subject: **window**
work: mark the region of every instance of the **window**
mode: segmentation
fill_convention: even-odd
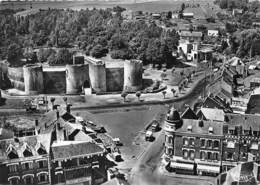
[[[257,131],[253,131],[253,136],[257,137],[258,136],[258,132]]]
[[[34,184],[33,180],[33,176],[29,175],[25,177],[24,178],[24,184],[27,185],[33,185]]]
[[[10,165],[8,166],[9,170],[10,173],[15,172],[17,172],[17,165],[15,164]]]
[[[168,143],[171,144],[173,143],[173,137],[172,136],[168,136]]]
[[[227,154],[227,158],[228,160],[232,160],[233,158],[233,153],[229,152]]]
[[[40,160],[42,161],[38,161],[38,168],[43,168],[47,167],[48,163],[47,164],[47,160]]]
[[[195,154],[194,150],[190,150],[190,159],[193,160],[194,160],[195,156]]]
[[[186,146],[189,144],[188,138],[183,138],[183,145]]]
[[[207,147],[212,147],[212,140],[207,140]]]
[[[200,141],[200,145],[201,147],[205,147],[205,139],[201,139]]]
[[[33,163],[31,162],[26,162],[28,163],[23,163],[22,166],[23,171],[24,170],[28,170],[33,169]]]
[[[194,146],[195,144],[195,139],[194,138],[190,138],[190,143],[189,141],[190,145]]]
[[[183,150],[183,158],[187,159],[188,157],[188,151],[187,150]]]
[[[17,177],[13,177],[9,180],[9,184],[12,185],[19,185],[20,183],[19,182],[19,178]]]
[[[212,155],[213,159],[212,157],[213,160],[218,160],[218,153],[213,153],[213,157]]]
[[[212,153],[211,152],[207,152],[207,160],[212,160]]]
[[[48,177],[47,173],[42,173],[38,175],[38,181],[39,183],[48,182]]]
[[[230,129],[229,132],[229,134],[233,135],[234,134],[234,130]]]
[[[219,141],[215,140],[213,143],[213,147],[215,148],[219,148]]]
[[[201,151],[200,154],[200,158],[201,160],[205,160],[206,154],[204,151]]]

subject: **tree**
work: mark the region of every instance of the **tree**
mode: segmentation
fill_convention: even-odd
[[[108,49],[107,49],[102,46],[98,44],[99,45],[94,46],[91,51],[90,53],[91,55],[92,56],[96,58],[100,58],[106,56],[107,52],[108,54]]]
[[[63,100],[67,106],[68,101],[67,103],[67,99],[68,100],[66,96],[65,97],[64,95]]]
[[[64,48],[61,49],[57,52],[59,53],[57,53],[55,58],[50,58],[53,60],[49,60],[49,64],[52,65],[61,65],[72,64],[73,60],[73,55],[68,49]]]
[[[20,59],[22,59],[23,55],[23,51],[21,46],[17,44],[12,44],[10,45],[9,46],[7,52],[7,61],[12,65],[23,65],[20,63]]]
[[[50,99],[52,106],[53,110],[54,109],[54,105],[55,99],[56,98],[52,97]]]
[[[166,91],[162,91],[162,93],[165,100],[166,93],[168,93]]]
[[[125,100],[123,101],[126,102],[126,98],[128,94],[128,93],[124,91],[124,92],[121,93],[121,97]]]
[[[171,91],[173,94],[174,97],[176,94],[175,95],[176,91],[173,87],[171,90]]]
[[[141,92],[140,91],[137,91],[136,94],[137,97],[140,102]]]

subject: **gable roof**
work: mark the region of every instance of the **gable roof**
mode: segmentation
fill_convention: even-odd
[[[247,108],[246,113],[249,114],[260,114],[260,94],[254,94],[250,96],[249,101],[247,105]],[[260,91],[260,88],[259,89]]]
[[[90,155],[96,154],[100,154],[104,153],[104,149],[99,146],[96,144],[91,142],[79,141],[59,141],[54,143],[53,144],[51,148],[52,148],[53,159],[55,160],[64,159],[70,159],[76,157]]]
[[[181,118],[182,119],[198,119],[198,118],[194,111],[189,107],[182,113]]]
[[[203,108],[202,106],[201,110],[200,110],[203,115],[206,119],[207,120],[217,121],[224,122],[225,118],[225,114],[223,110],[221,109],[204,108]]]
[[[14,161],[22,161],[26,158],[23,154],[25,148],[29,148],[29,149],[32,153],[33,156],[30,157],[37,157],[41,155],[37,152],[37,149],[39,149],[39,145],[44,147],[48,155],[50,149],[51,137],[51,133],[46,133],[48,134],[42,134],[31,136],[21,137],[16,140],[12,138],[12,139],[1,140],[0,143],[0,162],[9,161],[9,160]],[[18,155],[18,159],[9,159],[8,155],[7,150],[9,146],[12,146]]]
[[[224,107],[224,106],[213,98],[209,97],[208,97],[203,101],[203,105],[202,106],[206,108],[212,108],[223,109]]]

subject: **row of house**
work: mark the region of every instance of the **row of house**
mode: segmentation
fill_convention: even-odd
[[[196,113],[188,107],[180,116],[179,112],[175,109],[171,108],[166,117],[164,130],[165,136],[164,157],[167,162],[166,168],[171,171],[178,173],[202,175],[211,175],[216,176],[221,172],[229,170],[241,162],[252,161],[259,162],[259,154],[260,150],[259,146],[260,140],[260,128],[259,123],[260,119],[260,115],[243,115],[231,113],[225,113],[223,109],[206,108],[205,104],[209,106],[215,104],[220,107],[220,103],[211,98],[204,102],[203,107]]]
[[[54,109],[45,114],[40,120],[35,120],[35,135],[29,136],[5,138],[0,141],[0,184],[21,185],[48,184],[85,184],[83,185],[100,184],[107,180],[107,170],[111,165],[106,158],[106,154],[109,148],[114,146],[104,143],[109,143],[109,137],[104,138],[106,141],[88,126],[88,120],[84,121],[71,114],[69,106],[64,109],[59,109],[54,105]]]

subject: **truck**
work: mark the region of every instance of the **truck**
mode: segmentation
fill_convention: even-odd
[[[153,141],[154,137],[153,136],[153,131],[151,130],[147,130],[145,134],[145,141]]]

